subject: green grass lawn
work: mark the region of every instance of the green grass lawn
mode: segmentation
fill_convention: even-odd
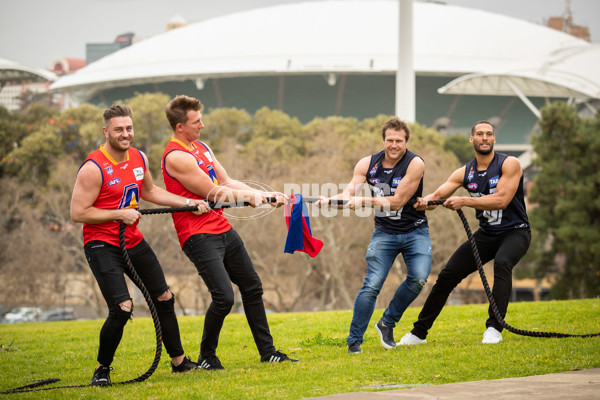
[[[386,390],[377,387],[398,388],[525,376],[600,367],[600,338],[572,338],[556,339],[524,337],[503,331],[504,340],[499,345],[481,345],[487,314],[487,305],[446,306],[428,335],[428,344],[384,350],[372,326],[384,310],[376,310],[366,335],[362,355],[348,355],[345,342],[352,311],[276,314],[268,314],[270,325],[277,348],[302,362],[298,363],[271,364],[261,363],[244,316],[236,314],[227,317],[221,336],[218,355],[225,367],[225,371],[197,371],[175,375],[170,372],[169,358],[165,350],[157,371],[146,382],[102,388],[75,388],[17,394],[12,398],[62,399],[67,398],[126,399],[265,399],[295,399],[366,390]],[[0,324],[0,391],[27,384],[29,380],[45,378],[61,378],[54,386],[88,384],[94,369],[101,319],[91,321]],[[510,304],[507,322],[513,327],[526,330],[583,334],[600,332],[600,299]],[[127,327],[113,364],[112,381],[116,382],[132,379],[144,373],[153,362],[155,343],[154,329],[150,318],[135,318]],[[185,350],[195,361],[198,356],[203,317],[181,317],[179,321]],[[410,329],[421,308],[409,308],[394,333],[397,341]]]

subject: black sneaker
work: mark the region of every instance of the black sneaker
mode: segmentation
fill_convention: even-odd
[[[386,349],[392,349],[396,347],[396,343],[393,336],[393,328],[391,327],[384,326],[381,319],[375,324],[375,328],[380,338],[380,342],[382,346]]]
[[[111,385],[110,376],[110,372],[112,369],[112,367],[100,366],[95,371],[91,381],[91,386],[107,386]]]
[[[192,370],[197,370],[199,365],[194,362],[188,357],[184,357],[183,361],[178,365],[176,366],[172,363],[171,362],[172,369],[172,373],[181,373],[186,372]]]
[[[354,342],[348,346],[348,354],[358,354],[362,353],[362,350],[359,342]]]
[[[223,370],[224,368],[221,363],[217,356],[216,355],[214,356],[208,357],[204,359],[199,358],[197,365],[198,365],[198,368],[209,370]]]
[[[277,350],[272,353],[261,357],[261,362],[284,362],[288,361],[293,362],[299,362],[299,360],[290,358],[285,354]]]

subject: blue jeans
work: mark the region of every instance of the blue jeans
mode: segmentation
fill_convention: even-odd
[[[355,342],[362,343],[364,334],[374,311],[377,297],[398,254],[402,253],[407,269],[407,275],[405,280],[397,289],[382,318],[383,322],[386,326],[394,327],[401,318],[405,310],[419,294],[425,284],[431,268],[432,252],[428,228],[424,227],[405,234],[391,234],[375,229],[366,253],[367,271],[364,282],[356,297],[350,331],[347,341],[348,345]]]

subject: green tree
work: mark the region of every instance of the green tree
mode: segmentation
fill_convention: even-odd
[[[7,169],[10,173],[19,175],[23,180],[37,182],[43,184],[48,176],[53,167],[53,163],[58,159],[63,152],[60,139],[52,126],[45,126],[29,135],[22,141],[22,145],[14,149],[7,155],[7,159],[12,161],[7,165]]]
[[[26,123],[22,121],[16,116],[12,115],[6,108],[0,106],[0,177],[2,177],[6,169],[14,160],[12,160],[7,157],[9,153],[19,146],[23,139],[29,134]]]
[[[529,199],[536,204],[530,214],[534,240],[532,246],[536,274],[541,277],[550,275],[554,277],[553,295],[557,298],[570,298],[593,297],[600,295],[600,207],[600,118],[598,114],[594,120],[579,117],[574,108],[564,103],[556,103],[542,109],[541,133],[532,139],[535,153],[534,165],[539,168],[539,172],[534,178]]]
[[[57,134],[61,139],[63,152],[72,156],[77,163],[81,163],[89,153],[97,149],[105,140],[102,130],[103,121],[102,116],[102,110],[96,106],[86,103],[76,108],[72,108],[67,110],[57,117],[56,126]]]
[[[444,143],[444,149],[451,152],[455,154],[459,161],[463,164],[465,164],[470,161],[473,157],[473,146],[470,142],[468,137],[461,134],[456,134],[451,136],[447,137]]]
[[[245,110],[233,108],[221,108],[212,110],[208,113],[203,115],[203,120],[205,127],[201,132],[201,140],[209,143],[213,152],[220,152],[228,150],[225,148],[232,141],[238,144],[242,144],[246,142],[251,138],[249,132],[252,119],[251,115]]]
[[[285,169],[288,165],[304,156],[306,140],[302,135],[302,125],[297,118],[293,118],[282,112],[264,107],[255,112],[248,135],[249,139],[245,144],[242,151],[247,157],[260,166],[258,173],[266,177],[271,177]]]
[[[165,116],[165,108],[170,99],[168,95],[161,93],[147,93],[141,94],[137,93],[133,98],[126,100],[125,104],[129,105],[133,111],[133,123],[135,135],[134,142],[134,146],[142,151],[149,157],[150,167],[153,176],[157,176],[160,172],[161,155],[167,142],[172,135],[172,131]]]

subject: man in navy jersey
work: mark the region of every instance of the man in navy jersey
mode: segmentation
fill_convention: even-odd
[[[377,298],[396,257],[401,253],[407,266],[407,277],[396,291],[382,317],[375,325],[382,346],[388,350],[397,347],[393,335],[393,329],[407,308],[419,294],[426,282],[431,267],[432,253],[427,221],[424,210],[415,210],[411,204],[422,195],[424,170],[424,162],[420,157],[407,149],[410,133],[408,125],[396,117],[392,117],[381,127],[384,149],[378,153],[364,157],[356,164],[351,182],[341,194],[331,198],[348,200],[345,206],[353,209],[364,207],[373,207],[375,211],[375,228],[366,254],[367,268],[365,280],[355,299],[353,316],[347,341],[349,354],[362,353],[360,345],[374,310]],[[356,196],[366,181],[371,192],[371,197]],[[330,205],[330,199],[323,197],[315,204],[322,206]]]
[[[474,208],[481,227],[473,234],[483,264],[494,259],[494,280],[492,292],[499,311],[503,318],[506,314],[512,285],[512,269],[525,254],[530,244],[531,234],[524,201],[523,172],[518,160],[514,157],[494,152],[495,136],[493,127],[488,121],[479,121],[472,127],[470,139],[475,151],[475,158],[464,166],[453,172],[446,182],[433,193],[419,200],[414,207],[419,210],[431,209],[435,207],[427,207],[427,201],[432,200],[446,199],[443,206],[452,210],[458,210],[465,206]],[[467,240],[457,249],[441,272],[421,311],[412,331],[401,338],[400,345],[406,345],[426,343],[426,335],[445,304],[450,293],[463,279],[476,270],[476,264],[470,244]],[[482,343],[487,344],[499,343],[502,339],[502,327],[496,319],[490,306]],[[450,196],[461,186],[467,190],[470,196]]]

